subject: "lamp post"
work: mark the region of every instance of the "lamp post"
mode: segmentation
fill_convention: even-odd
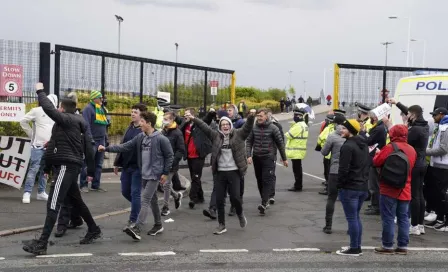
[[[390,16],[389,19],[407,19],[408,21],[408,32],[407,37],[407,57],[406,64],[409,68],[410,49],[411,35],[411,18],[409,17],[404,17]]]
[[[425,67],[426,50],[426,44],[427,46],[426,40],[422,40],[412,39],[409,41],[414,42],[423,42],[423,54],[422,67]]]
[[[124,20],[121,16],[117,15],[115,15],[116,19],[118,22],[118,54],[120,54],[121,40],[121,24]],[[118,59],[117,76],[117,92],[120,88],[120,59]]]
[[[304,98],[306,102],[308,98],[307,99],[306,86],[306,82],[308,82],[304,80],[303,82],[304,84]]]
[[[175,43],[176,51],[176,63],[178,63],[178,48],[179,44],[177,43]]]
[[[385,46],[385,51],[386,49],[385,56],[385,66],[387,66],[388,56],[388,45],[393,44],[393,42],[383,42],[385,43],[380,43]]]

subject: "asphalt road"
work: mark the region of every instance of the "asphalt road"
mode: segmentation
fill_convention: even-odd
[[[428,230],[425,236],[411,237],[410,247],[413,249],[408,256],[379,256],[372,252],[373,247],[380,245],[381,229],[380,217],[363,216],[364,234],[363,239],[364,255],[360,257],[343,257],[333,254],[342,246],[348,245],[347,226],[340,202],[336,204],[332,235],[323,234],[326,197],[316,194],[322,187],[322,156],[314,149],[319,128],[318,123],[324,117],[319,115],[315,124],[311,125],[307,157],[304,161],[304,191],[299,193],[287,192],[293,182],[292,168],[277,167],[277,183],[276,204],[269,208],[265,217],[259,217],[257,207],[260,201],[252,167],[250,167],[246,179],[246,187],[244,199],[244,207],[248,222],[247,229],[241,229],[236,218],[227,217],[227,233],[217,236],[212,233],[218,223],[202,216],[202,210],[208,204],[198,205],[192,211],[188,207],[188,200],[184,200],[183,206],[177,211],[172,206],[172,214],[163,219],[172,218],[174,222],[164,224],[165,232],[155,237],[144,235],[142,241],[137,243],[121,231],[127,219],[127,215],[121,215],[98,220],[98,224],[102,227],[105,236],[92,245],[80,246],[78,241],[85,233],[85,228],[70,231],[67,236],[61,239],[52,238],[54,245],[49,247],[48,254],[70,254],[51,256],[47,258],[35,258],[22,251],[20,241],[36,237],[39,233],[34,232],[0,238],[0,257],[6,258],[0,261],[0,271],[174,271],[274,271],[299,271],[343,269],[345,271],[375,271],[387,268],[392,271],[419,271],[427,268],[433,271],[448,269],[448,249],[443,249],[446,245],[447,234]],[[207,203],[212,187],[211,169],[205,168],[203,176],[204,189]],[[282,122],[285,131],[289,126],[287,120]],[[152,224],[151,214],[148,219],[150,228]],[[185,176],[189,176],[187,170],[182,170]],[[231,250],[233,253],[222,252]],[[428,247],[434,248],[422,250]]]

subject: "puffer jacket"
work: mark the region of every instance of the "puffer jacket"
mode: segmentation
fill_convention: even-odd
[[[244,176],[246,172],[248,167],[247,163],[247,159],[245,151],[245,141],[252,131],[255,117],[256,116],[250,115],[247,120],[243,127],[238,129],[231,129],[229,143],[231,147],[233,158],[236,164],[241,175]],[[216,173],[218,168],[218,162],[223,142],[224,137],[222,133],[209,127],[206,123],[196,117],[193,121],[197,128],[201,130],[212,143],[212,152],[211,161],[212,169],[213,173]]]
[[[283,161],[286,161],[287,159],[285,151],[285,144],[283,138],[283,136],[277,126],[269,120],[261,124],[257,122],[254,127],[252,131],[246,141],[246,148],[247,156],[250,157],[254,156],[257,157],[267,157],[272,158],[276,161],[276,149],[278,148],[281,157]]]

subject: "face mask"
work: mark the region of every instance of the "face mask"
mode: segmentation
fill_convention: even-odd
[[[293,120],[295,121],[293,122],[297,122],[295,123],[303,121],[303,117],[295,116],[294,116]]]
[[[162,121],[162,126],[165,127],[170,125],[170,122],[166,121]]]

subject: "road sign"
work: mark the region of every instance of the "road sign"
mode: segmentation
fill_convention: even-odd
[[[22,94],[23,78],[23,67],[19,65],[0,65],[0,96],[22,97],[23,93]]]
[[[215,96],[217,95],[218,85],[219,84],[218,81],[210,81],[211,93],[211,95]]]
[[[26,110],[25,104],[21,103],[0,103],[0,121],[13,122],[19,122],[25,115],[25,108]]]

